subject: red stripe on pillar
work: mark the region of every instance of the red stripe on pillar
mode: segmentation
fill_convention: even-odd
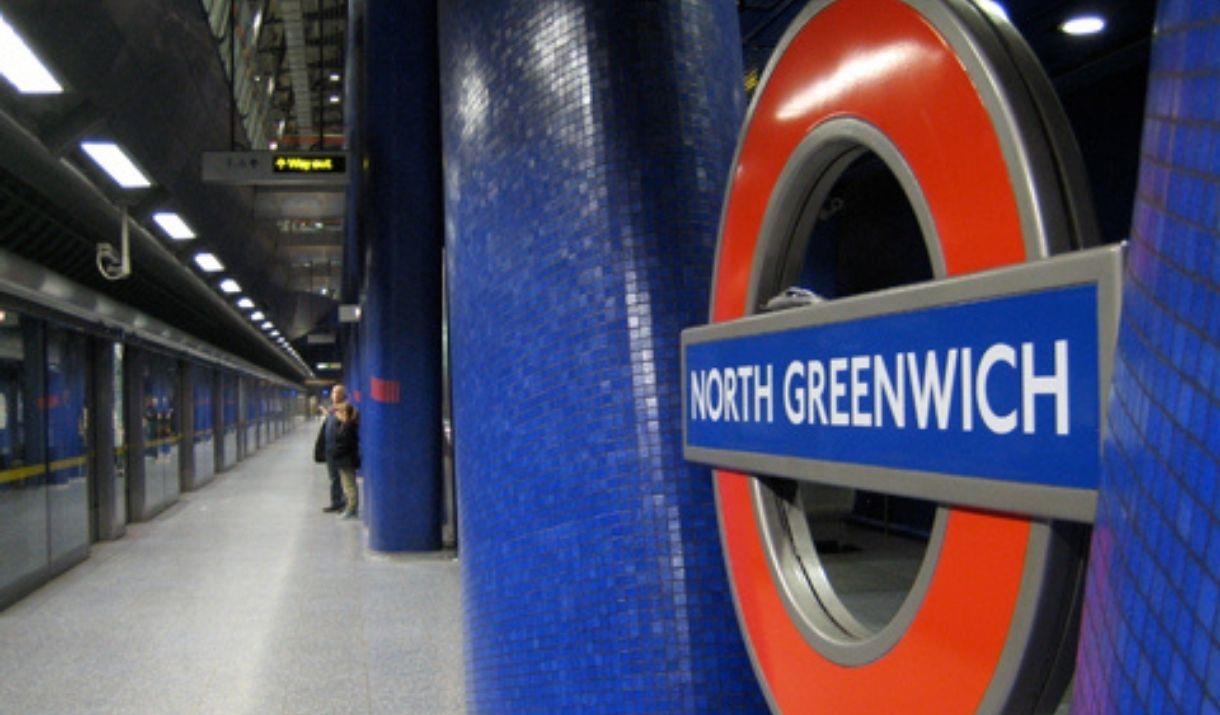
[[[396,403],[400,402],[401,396],[401,387],[399,382],[395,380],[385,380],[375,377],[371,379],[370,393],[373,400],[378,402],[387,403]]]

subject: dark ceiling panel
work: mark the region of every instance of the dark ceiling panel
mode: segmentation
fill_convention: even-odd
[[[203,184],[200,169],[202,151],[231,149],[230,92],[215,43],[199,0],[133,0],[82,3],[75,0],[16,0],[5,5],[5,12],[67,80],[73,94],[97,112],[102,121],[91,127],[90,134],[112,138],[124,146],[164,193],[164,202],[183,214],[201,238],[184,244],[167,244],[187,266],[194,251],[210,250],[222,258],[227,273],[252,290],[252,296],[281,326],[298,325],[297,301],[288,289],[285,270],[276,270],[273,232],[255,221],[251,189]],[[109,180],[98,176],[77,151],[68,153],[109,192]],[[64,116],[40,116],[40,135],[49,125],[66,121]],[[150,226],[147,214],[132,217]],[[160,203],[143,202],[148,209],[161,208]],[[245,140],[239,128],[234,138],[239,144]]]
[[[132,218],[150,228],[152,211],[169,208],[182,214],[200,237],[193,242],[164,242],[181,266],[163,265],[167,276],[178,270],[195,270],[189,258],[197,251],[210,250],[223,260],[227,275],[235,278],[289,339],[300,338],[335,309],[333,301],[292,292],[291,267],[277,251],[278,236],[274,226],[257,220],[252,189],[203,184],[200,169],[202,151],[227,150],[245,141],[239,122],[235,134],[230,119],[230,89],[200,0],[129,0],[85,3],[74,0],[8,0],[3,11],[65,83],[68,91],[63,96],[28,98],[0,87],[0,108],[42,139],[48,148],[71,159],[113,201],[132,205]],[[92,256],[96,227],[76,226],[88,245],[88,254],[46,256],[48,267],[80,274],[72,276],[184,330],[209,339],[208,322],[193,322],[190,305],[204,305],[172,283],[158,283],[154,276],[113,285],[97,279]],[[111,138],[121,144],[154,180],[154,190],[121,193],[75,148],[81,137]],[[49,248],[45,241],[30,242],[31,234],[4,233],[5,247],[26,244]],[[248,346],[254,353],[241,356],[272,369],[279,358],[256,357],[270,346]],[[210,331],[224,346],[229,335],[216,333],[214,317]],[[47,208],[50,213],[65,211],[63,206]],[[73,233],[58,233],[52,244]],[[158,313],[167,306],[176,306],[166,314]],[[155,260],[166,261],[164,251]]]

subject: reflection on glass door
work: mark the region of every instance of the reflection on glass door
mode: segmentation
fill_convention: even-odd
[[[126,509],[127,499],[127,454],[128,450],[125,426],[124,347],[122,343],[115,343],[113,347],[112,404],[112,424],[114,445],[113,458],[113,465],[115,477],[115,487],[113,491],[115,523],[120,524],[125,523],[127,519]]]
[[[42,356],[40,323],[10,310],[0,309],[0,588],[11,585],[47,566],[48,548],[45,465],[41,421],[37,407],[42,391]]]
[[[89,542],[88,472],[89,466],[86,400],[87,366],[87,337],[59,326],[49,325],[46,332],[46,392],[39,405],[47,421],[47,463],[48,503],[50,519],[50,557],[53,562],[86,548]]]
[[[144,519],[177,499],[180,490],[178,453],[177,398],[178,367],[175,360],[156,354],[149,354],[143,369],[143,387],[144,403],[142,417],[142,428],[144,440],[144,503],[142,511]]]
[[[223,467],[228,468],[234,465],[239,457],[238,450],[238,390],[236,376],[226,375],[223,378],[223,426],[224,430]]]
[[[194,401],[194,437],[193,441],[194,461],[194,486],[198,486],[211,478],[214,472],[214,458],[215,452],[212,397],[214,373],[209,369],[197,366],[194,371],[193,397]]]

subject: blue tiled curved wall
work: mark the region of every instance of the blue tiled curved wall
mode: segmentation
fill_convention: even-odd
[[[370,548],[383,551],[432,550],[440,548],[441,370],[441,249],[443,237],[436,18],[436,3],[429,0],[367,0],[366,5],[367,110],[363,139],[369,169],[362,185],[367,203],[367,293],[361,329],[365,337],[358,352],[363,363],[357,374],[361,389],[363,468]]]
[[[467,685],[472,710],[482,712],[734,712],[764,707],[736,626],[721,555],[709,474],[683,463],[680,444],[678,338],[681,327],[704,321],[722,192],[743,109],[739,35],[734,4],[728,0],[636,3],[517,0],[454,0],[441,7],[442,88],[456,454],[468,660]]]
[[[1104,471],[1097,526],[1094,533],[1075,694],[1074,713],[1220,712],[1220,491],[1217,484],[1220,461],[1220,6],[1213,2],[1172,0],[1161,4],[1156,27],[1143,142],[1143,157],[1126,274],[1118,358],[1109,410],[1111,433],[1104,446]]]

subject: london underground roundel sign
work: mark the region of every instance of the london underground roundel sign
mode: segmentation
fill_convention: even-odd
[[[738,615],[758,676],[773,708],[783,712],[880,713],[1035,712],[1055,707],[1071,674],[1084,559],[1095,503],[1100,441],[1118,316],[1120,248],[1088,249],[1095,236],[1078,154],[1054,95],[1031,53],[1005,20],[969,2],[952,0],[837,0],[811,3],[788,29],[757,90],[739,142],[723,212],[709,325],[686,330],[682,339],[685,454],[688,459],[713,466],[721,533]],[[925,499],[938,505],[922,566],[897,614],[880,630],[862,629],[838,603],[784,483],[820,483]],[[774,299],[799,282],[812,226],[825,217],[830,187],[865,153],[878,158],[897,181],[918,222],[934,280],[776,311]]]

